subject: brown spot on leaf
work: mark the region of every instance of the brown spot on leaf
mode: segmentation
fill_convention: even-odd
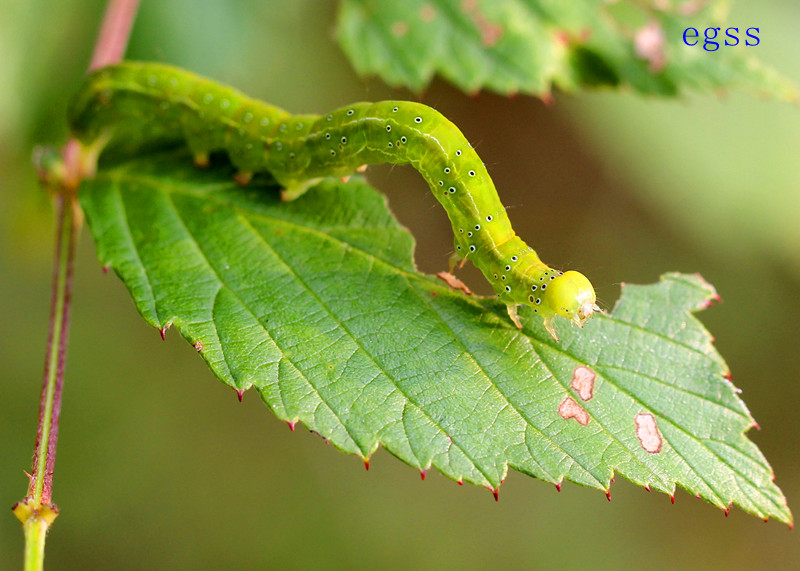
[[[652,414],[646,413],[641,413],[636,415],[635,419],[637,436],[644,450],[650,453],[660,453],[662,446],[662,438],[658,429],[656,419]]]
[[[592,399],[596,375],[591,369],[585,366],[579,366],[574,369],[571,383],[571,387],[577,391],[581,399],[585,401],[588,401]]]
[[[200,341],[196,341],[194,344],[194,348],[195,348],[197,352],[201,352],[203,350],[204,346],[202,342]]]
[[[409,27],[407,23],[402,21],[396,21],[391,26],[391,31],[394,36],[398,38],[402,37],[408,33]]]
[[[467,295],[473,295],[473,292],[458,278],[454,275],[448,272],[440,272],[435,275],[447,284],[450,288],[463,291]]]
[[[575,400],[568,396],[560,405],[558,409],[559,414],[565,419],[575,418],[577,422],[584,426],[588,425],[589,421],[589,416],[586,410],[578,404]]]
[[[666,41],[666,37],[661,25],[657,21],[653,21],[641,28],[637,31],[634,40],[634,44],[636,55],[640,58],[646,60],[652,72],[659,72],[666,66],[666,56],[665,51]]]
[[[462,5],[462,10],[471,17],[473,21],[478,28],[481,34],[481,42],[486,47],[492,47],[499,41],[502,36],[504,31],[501,25],[489,22],[480,10],[477,0],[463,0]]]
[[[420,17],[423,22],[431,22],[435,18],[436,12],[433,6],[426,3],[421,7],[420,12]]]

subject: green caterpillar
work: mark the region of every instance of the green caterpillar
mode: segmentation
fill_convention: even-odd
[[[245,185],[256,172],[268,171],[283,187],[283,199],[294,200],[324,177],[345,177],[364,164],[388,163],[410,164],[421,173],[448,214],[455,234],[455,252],[451,260],[451,269],[469,259],[483,272],[502,301],[516,326],[522,328],[517,312],[518,304],[526,304],[543,317],[546,329],[557,339],[552,323],[557,314],[581,326],[598,309],[593,287],[584,275],[575,271],[560,272],[544,264],[533,249],[516,236],[484,164],[457,127],[434,109],[418,103],[400,101],[352,104],[325,115],[295,115],[178,68],[152,63],[125,62],[91,73],[70,104],[68,118],[73,135],[90,149],[89,156],[96,156],[111,137],[115,126],[121,123],[155,126],[168,135],[184,138],[199,165],[207,165],[210,151],[225,150],[237,170],[236,181]]]

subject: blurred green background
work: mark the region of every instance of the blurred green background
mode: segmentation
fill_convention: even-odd
[[[213,378],[192,348],[171,331],[165,342],[141,321],[119,279],[100,270],[88,230],[82,236],[77,265],[72,328],[54,493],[61,512],[47,541],[47,563],[53,569],[450,568],[524,567],[528,568],[789,569],[800,559],[800,539],[779,523],[761,521],[734,508],[727,520],[718,509],[679,491],[675,502],[617,479],[610,504],[601,492],[566,483],[560,495],[552,486],[511,472],[496,503],[485,489],[459,485],[433,472],[422,482],[417,472],[380,450],[366,473],[359,459],[339,453],[300,426],[294,434],[272,416],[253,391],[239,404],[234,393]],[[551,108],[530,97],[507,99],[486,92],[470,98],[438,80],[421,97],[460,125],[489,167],[514,224],[548,261],[580,269],[593,279],[604,307],[612,307],[622,282],[649,283],[666,271],[701,272],[725,300],[701,313],[761,429],[748,433],[769,459],[792,508],[800,496],[798,319],[800,282],[800,114],[797,107],[736,93],[662,101],[613,92],[559,95]],[[0,506],[10,506],[25,495],[35,434],[48,313],[53,231],[50,199],[38,188],[30,163],[32,145],[65,140],[64,109],[87,64],[105,2],[98,0],[0,0]],[[335,3],[325,0],[296,0],[280,2],[159,0],[143,2],[127,57],[180,64],[296,112],[323,112],[352,101],[415,96],[355,76],[333,39]],[[426,272],[443,270],[452,245],[448,219],[413,169],[370,168],[369,178],[389,195],[392,208],[418,239],[418,265]],[[800,5],[794,0],[734,3],[730,25],[761,27],[762,43],[751,52],[800,83]],[[19,569],[22,561],[22,532],[10,509],[0,520],[0,568]],[[489,285],[474,271],[465,279],[485,294]]]

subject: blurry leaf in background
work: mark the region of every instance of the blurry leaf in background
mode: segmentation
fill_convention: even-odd
[[[794,85],[741,48],[721,50],[712,57],[702,48],[705,28],[724,25],[725,1],[696,3],[682,2],[639,3],[628,1],[580,0],[554,3],[546,0],[411,0],[399,3],[392,0],[342,0],[338,18],[338,39],[360,74],[379,74],[388,84],[405,86],[417,91],[425,88],[436,72],[469,93],[488,88],[503,93],[526,93],[548,97],[554,86],[570,91],[594,86],[631,87],[637,92],[650,95],[671,96],[688,91],[706,91],[725,88],[763,92],[780,99],[795,101],[799,95]],[[684,44],[683,32],[690,26],[700,31],[701,43],[693,47]],[[745,44],[745,29],[741,30],[740,46]]]
[[[609,168],[636,183],[631,187],[654,215],[674,220],[688,241],[699,243],[739,265],[744,276],[767,252],[796,276],[800,277],[800,178],[800,115],[796,106],[757,99],[749,95],[733,94],[721,99],[692,96],[679,102],[644,100],[628,94],[596,94],[565,100],[567,112],[578,116],[585,127],[585,137],[597,148],[603,148],[603,160]],[[756,52],[796,78],[800,78],[800,36],[796,33],[800,22],[800,4],[785,1],[780,7],[786,11],[766,10],[764,6],[739,2],[732,23],[761,25],[763,38]]]

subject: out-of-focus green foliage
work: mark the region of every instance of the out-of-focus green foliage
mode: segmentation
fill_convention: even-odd
[[[437,72],[466,91],[490,89],[504,93],[528,93],[548,96],[554,87],[569,91],[595,86],[630,87],[642,94],[668,96],[686,92],[741,88],[795,102],[799,94],[790,81],[760,64],[751,52],[724,46],[734,40],[725,34],[725,0],[709,2],[672,1],[647,3],[629,1],[577,0],[566,2],[535,0],[342,0],[338,21],[338,39],[360,73],[378,74],[389,83],[421,91]],[[691,46],[684,42],[683,33],[690,26],[700,38],[698,45]],[[745,29],[737,29],[733,34],[739,46],[756,41],[747,37]],[[706,42],[705,29],[716,26],[723,29]]]

